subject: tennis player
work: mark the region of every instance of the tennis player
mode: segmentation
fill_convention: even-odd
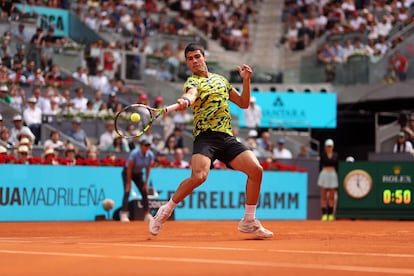
[[[262,226],[255,216],[256,212],[256,207],[260,192],[263,170],[255,155],[232,135],[231,118],[228,102],[229,100],[242,108],[248,108],[250,100],[250,78],[253,70],[247,65],[242,65],[237,68],[243,81],[243,90],[241,95],[223,76],[209,72],[207,67],[204,48],[200,45],[195,43],[191,43],[186,46],[184,53],[187,65],[193,73],[185,82],[183,88],[184,95],[176,101],[180,106],[179,110],[183,110],[191,106],[194,115],[193,126],[193,139],[192,172],[190,177],[182,181],[169,202],[160,207],[153,220],[150,221],[149,230],[151,234],[157,235],[177,204],[183,200],[196,188],[205,181],[210,170],[213,161],[217,159],[225,163],[228,167],[242,172],[247,175],[246,192],[245,213],[238,226],[239,232],[250,233],[262,238],[271,238],[274,234]]]

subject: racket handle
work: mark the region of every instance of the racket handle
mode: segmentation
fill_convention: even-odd
[[[166,113],[177,110],[179,108],[179,104],[177,103],[170,105],[164,108],[165,112]]]

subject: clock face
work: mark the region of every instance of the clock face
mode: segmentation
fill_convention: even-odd
[[[360,199],[366,197],[370,192],[372,188],[372,179],[370,175],[366,172],[362,170],[353,170],[347,174],[344,180],[344,188],[347,194],[351,197],[356,199]]]

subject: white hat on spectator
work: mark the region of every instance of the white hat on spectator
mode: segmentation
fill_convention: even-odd
[[[13,116],[13,121],[22,121],[23,119],[21,115],[19,114],[17,114]]]
[[[1,113],[0,115],[0,121],[4,120],[3,119],[3,117]]]
[[[258,132],[255,130],[250,130],[248,133],[248,137],[257,137],[258,136]]]
[[[30,103],[37,103],[37,101],[36,97],[33,96],[29,98],[28,101]]]
[[[43,154],[43,158],[44,158],[49,155],[54,155],[55,157],[57,156],[57,152],[52,148],[51,149],[50,147],[46,149]]]
[[[29,145],[31,144],[30,139],[26,137],[22,137],[19,141],[19,145]]]
[[[29,151],[29,147],[25,145],[20,145],[22,146],[19,146],[17,151],[20,153],[24,152],[28,153]]]
[[[1,145],[0,146],[0,154],[8,153],[7,152],[7,148]]]

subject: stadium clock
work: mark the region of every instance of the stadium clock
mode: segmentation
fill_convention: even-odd
[[[345,176],[343,186],[344,184],[344,189],[348,196],[355,199],[361,199],[367,196],[368,196],[372,189],[373,184],[371,176],[365,171],[360,169],[356,169],[351,171]]]

